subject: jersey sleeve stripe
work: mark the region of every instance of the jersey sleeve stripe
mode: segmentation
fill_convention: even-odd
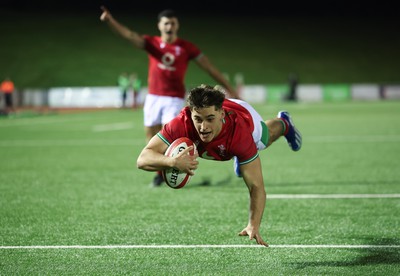
[[[160,133],[157,133],[157,136],[164,142],[165,142],[169,147],[171,143]]]
[[[238,164],[243,165],[244,165],[249,163],[255,160],[259,155],[258,151],[257,154],[253,156],[253,157],[245,161],[243,161]]]

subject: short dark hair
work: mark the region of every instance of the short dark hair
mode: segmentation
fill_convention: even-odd
[[[204,108],[208,107],[215,106],[216,110],[221,109],[225,96],[224,92],[215,87],[209,86],[211,85],[206,85],[202,84],[202,85],[196,87],[190,90],[187,100],[188,105],[191,110],[200,108]]]
[[[175,11],[171,9],[167,9],[162,11],[158,14],[158,21],[160,21],[162,17],[172,18],[175,17],[177,18],[177,15]]]

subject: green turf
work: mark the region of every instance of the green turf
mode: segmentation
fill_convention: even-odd
[[[398,18],[352,17],[340,17],[296,16],[292,17],[252,16],[239,17],[226,15],[217,15],[211,11],[207,14],[181,15],[180,19],[181,23],[180,36],[193,42],[204,52],[221,71],[228,74],[232,82],[236,73],[242,73],[246,84],[262,84],[285,83],[289,73],[294,72],[299,75],[300,83],[399,83],[398,65],[400,61],[400,37],[398,31],[400,24]],[[17,12],[3,11],[0,20],[0,31],[4,38],[1,43],[0,59],[3,65],[0,69],[0,78],[10,75],[19,89],[30,87],[89,86],[105,86],[116,85],[117,78],[122,71],[137,72],[146,86],[148,58],[145,53],[137,49],[112,32],[106,25],[99,20],[100,8],[95,9],[90,13],[50,12]],[[124,13],[116,12],[114,16],[124,24],[142,33],[158,35],[155,19],[157,13],[144,15],[134,10],[128,10]],[[209,76],[192,63],[189,67],[186,82],[188,87],[204,83],[215,83]]]
[[[85,113],[18,116],[0,119],[1,172],[0,177],[0,246],[73,245],[255,245],[254,241],[236,234],[246,226],[248,211],[248,192],[242,181],[234,176],[231,162],[217,162],[201,160],[199,168],[189,184],[181,190],[175,190],[164,186],[155,190],[148,186],[154,174],[136,169],[136,159],[144,143],[141,111],[114,110]],[[270,244],[271,248],[129,248],[99,249],[0,249],[0,275],[88,275],[107,275],[126,274],[133,275],[306,275],[398,275],[400,268],[400,249],[395,247],[363,248],[281,248],[273,246],[286,245],[400,245],[399,198],[313,199],[270,199],[267,202],[260,233]],[[261,154],[266,191],[269,195],[288,194],[399,194],[400,118],[400,102],[348,102],[350,103],[310,104],[254,105],[264,118],[272,117],[282,108],[289,109],[304,137],[304,145],[300,152],[292,153],[283,138]],[[120,125],[122,129],[109,129]],[[209,186],[201,185],[208,180]]]

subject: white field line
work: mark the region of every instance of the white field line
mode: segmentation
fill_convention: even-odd
[[[90,118],[86,119],[84,119],[78,118],[74,119],[70,118],[72,119],[59,120],[55,119],[49,119],[40,121],[38,120],[33,123],[32,122],[31,120],[21,121],[9,121],[5,123],[0,123],[0,127],[26,126],[33,126],[43,124],[57,124],[73,122],[77,122],[90,120]],[[92,128],[92,131],[95,132],[110,131],[130,129],[134,128],[134,123],[130,121],[128,122],[122,122],[107,124],[94,125]]]
[[[307,136],[303,137],[305,143],[366,143],[389,142],[399,142],[400,140],[400,135],[391,135],[387,134],[389,135],[340,135],[334,136],[336,135],[328,136]]]
[[[31,140],[6,140],[0,141],[0,147],[45,147],[74,146],[72,147],[79,146],[145,146],[145,139],[117,139],[107,140],[101,139],[103,140],[83,139],[67,139],[63,140],[63,139],[52,140],[48,139],[39,140],[35,140],[29,139]]]
[[[133,139],[107,140],[81,139],[61,139],[53,140],[49,139],[43,140],[24,139],[16,140],[0,140],[0,147],[36,147],[68,146],[109,146],[128,145],[126,146],[144,145],[145,138],[141,139]],[[381,136],[377,135],[373,136],[309,136],[304,138],[304,143],[366,143],[389,142],[400,142],[400,135],[383,135]],[[133,123],[127,122],[120,123],[94,126],[92,130],[94,132],[100,132],[121,130],[134,128]]]
[[[86,121],[92,120],[92,118],[67,118],[63,119],[55,118],[47,118],[44,117],[33,120],[31,118],[21,119],[11,120],[13,119],[7,120],[3,120],[0,124],[0,128],[3,127],[25,126],[33,126],[47,124],[55,124],[59,125],[63,123],[77,122]]]
[[[213,244],[205,245],[200,245],[49,245],[47,246],[43,245],[21,246],[0,246],[0,249],[184,249],[207,248],[265,248],[264,246],[255,244],[253,245],[222,245],[224,244],[218,245]],[[289,249],[293,248],[297,249],[316,248],[314,249],[323,248],[348,249],[380,249],[400,248],[400,245],[333,245],[311,245],[291,244],[286,245],[269,245],[270,248],[278,248]]]
[[[368,198],[400,198],[400,194],[268,194],[266,199],[347,199]]]
[[[97,125],[93,126],[92,131],[95,132],[103,132],[108,131],[123,130],[135,128],[133,122],[122,122],[120,123],[107,124]]]

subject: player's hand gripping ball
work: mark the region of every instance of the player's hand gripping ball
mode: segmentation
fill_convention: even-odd
[[[168,186],[172,188],[177,189],[184,187],[189,181],[191,177],[188,173],[180,171],[175,168],[169,168],[162,171],[163,178]],[[175,140],[167,149],[165,153],[166,157],[167,156],[173,157],[177,155],[182,151],[191,146],[193,146],[193,149],[189,151],[190,156],[196,154],[196,146],[188,137],[182,137]]]

